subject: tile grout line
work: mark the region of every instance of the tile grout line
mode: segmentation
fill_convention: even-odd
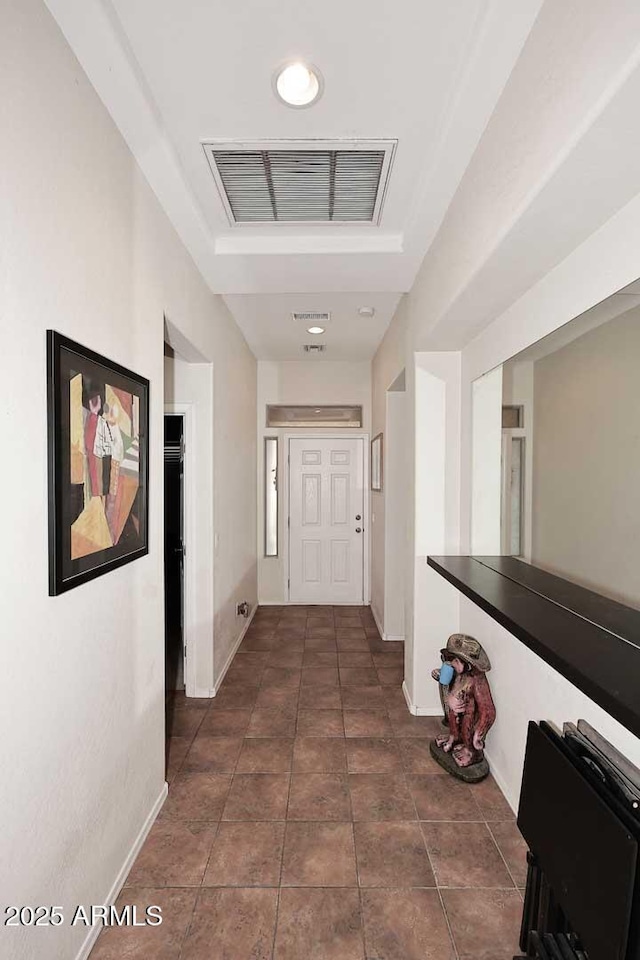
[[[452,823],[467,822],[473,823],[480,822],[484,822],[491,834],[494,845],[496,846],[504,863],[510,878],[513,882],[516,889],[518,889],[511,872],[505,860],[489,825],[489,821],[484,817],[482,815],[482,811],[477,803],[476,805],[481,816],[480,820],[460,821],[456,820],[450,821],[444,821]],[[459,888],[449,887],[441,887],[438,885],[436,879],[436,889],[438,889],[440,902],[442,907],[449,931],[452,943],[456,952],[456,956],[458,956],[454,938],[453,937],[448,917],[440,891],[442,889],[469,889],[464,887]],[[353,821],[353,811],[351,821],[352,829],[352,833],[354,837],[354,853],[356,860],[356,876],[358,888],[360,892],[361,915],[362,917],[362,899],[360,881],[360,876],[357,858],[357,851],[355,848],[355,821]],[[279,910],[279,904],[280,890],[282,886],[282,879],[284,855],[284,844],[283,842],[282,855],[280,861],[280,882],[278,888],[278,893],[277,910]],[[291,782],[293,774],[293,757],[289,774],[289,786],[287,796],[287,811],[284,817],[288,817],[289,803],[291,792]],[[262,682],[264,674],[264,670],[267,668],[268,658],[261,673],[258,689],[265,689]],[[297,726],[300,707],[299,702],[296,715],[296,730],[293,737],[294,745],[297,738],[298,731]],[[403,739],[409,742],[416,739],[414,738],[399,738],[394,729],[392,736],[397,745],[399,739]],[[403,767],[402,774],[406,784],[407,782],[409,773],[412,771],[406,771],[403,761]],[[341,690],[344,689],[338,667],[338,681],[337,688]],[[431,860],[424,836],[421,831],[422,840],[423,844],[426,848],[427,856],[431,864]],[[259,709],[255,701],[251,709],[251,716],[253,716],[254,711]],[[385,711],[389,716],[389,706],[385,700]],[[342,737],[337,739],[343,739],[347,744],[346,732],[345,730]],[[236,774],[239,758],[234,767],[234,771],[232,777]],[[409,792],[412,798],[414,807],[417,815],[417,809],[410,790]],[[428,821],[420,821],[416,816],[416,821],[418,825],[423,822],[430,822]],[[197,735],[197,731],[192,738],[190,748]],[[489,887],[485,889],[514,889],[512,888],[497,888]],[[349,801],[352,810],[351,795],[349,790]],[[344,706],[342,706],[342,710],[343,722],[344,720]],[[286,835],[286,826],[289,820],[285,820],[285,837]],[[248,738],[246,736],[242,738],[245,743]],[[301,691],[301,685],[299,685],[297,690]],[[303,660],[305,647],[303,645]],[[273,652],[273,647],[272,650],[267,652],[268,654]],[[368,642],[372,638],[366,637]],[[306,628],[304,640],[306,641]],[[378,686],[383,686],[382,684],[378,683]],[[444,822],[442,821],[431,821],[434,822]],[[275,939],[274,941],[274,950],[275,948]],[[433,872],[435,877],[435,869]],[[277,921],[276,923],[276,930],[277,928]],[[361,926],[363,923],[362,919]]]
[[[367,947],[366,928],[364,914],[364,910],[360,869],[357,850],[357,846],[355,834],[356,832],[355,827],[356,825],[352,815],[352,830],[354,845],[354,856],[356,868],[356,879],[360,909],[360,915],[362,935],[363,957],[367,958]]]
[[[192,910],[181,941],[177,960],[181,960],[182,955],[185,948],[188,937],[191,931],[197,906],[200,898],[201,887],[196,889],[197,891],[195,896]]]
[[[282,847],[280,855],[280,864],[278,880],[278,885],[276,889],[276,905],[272,940],[271,955],[271,960],[275,957],[277,931],[279,918],[280,896],[284,851],[286,839],[286,823],[291,785],[291,770],[288,779],[287,804],[285,810],[285,818],[283,826],[283,832]],[[259,696],[259,691],[263,689],[264,674],[272,652],[273,648],[268,655],[262,672],[260,676],[260,681],[258,685],[258,693],[252,707],[242,744],[234,768],[231,780],[232,784],[236,775],[238,766],[243,750],[245,744],[248,739],[252,739],[247,736],[255,711],[259,709],[257,703]]]
[[[292,744],[291,763],[289,775],[286,807],[285,808],[285,814],[282,847],[280,858],[280,864],[276,902],[276,913],[274,926],[272,952],[272,960],[275,960],[275,956],[279,918],[280,904],[282,893],[282,881],[284,865],[284,856],[286,847],[288,830],[288,818],[293,772],[293,759],[295,744],[298,728],[299,707],[300,699],[300,688],[299,688],[296,708],[294,736]],[[306,634],[306,620],[305,622],[305,636]],[[303,647],[303,658],[304,656],[304,645]]]
[[[354,846],[354,855],[356,863],[356,883],[359,892],[360,914],[360,925],[362,941],[362,945],[366,952],[364,921],[364,916],[362,904],[362,889],[360,885],[360,877],[357,858],[357,853],[355,841],[355,823],[353,819],[353,806],[351,800],[351,793],[349,788],[349,803],[351,814],[351,819],[350,821]],[[280,877],[277,891],[276,912],[276,920],[274,928],[274,936],[272,954],[275,952],[275,944],[279,914],[280,898],[282,883],[282,879],[284,860],[284,851],[285,845],[283,841],[282,853],[280,860]],[[284,826],[285,830],[284,836],[286,840],[286,830],[288,822],[289,803],[291,794],[291,784],[293,773],[293,755],[291,761],[291,768],[289,772],[287,799],[287,803]],[[266,661],[260,674],[260,681],[258,685],[258,690],[262,689],[266,689],[263,683],[264,673],[268,666],[268,662],[269,656]],[[343,726],[343,732],[341,737],[337,738],[343,740],[346,746],[347,739],[344,724],[344,708],[342,704],[342,692],[341,695],[341,710]],[[217,832],[222,821],[218,821],[216,833],[205,869],[203,876],[203,880],[209,864],[217,836]],[[236,774],[242,752],[242,747],[240,748],[231,776],[231,783]],[[298,720],[300,707],[298,702],[296,717],[296,728],[293,739],[292,750],[298,733]],[[201,720],[198,729],[191,739],[189,747],[182,762],[184,762],[188,753],[191,748],[203,721]],[[248,726],[250,725],[253,715],[259,708],[255,700],[251,710]],[[343,688],[342,679],[338,667],[338,682],[337,687],[341,692]],[[390,720],[388,705],[385,700],[384,711]],[[397,743],[397,736],[393,730],[391,737],[382,739],[392,739]],[[403,764],[402,774],[406,786],[406,772]],[[200,890],[197,895],[194,907],[194,914],[200,895]],[[247,740],[247,730],[245,730],[245,735],[242,739],[244,744]],[[185,940],[188,935],[191,924],[190,924],[185,935]],[[378,676],[378,684],[375,686],[381,686]],[[347,784],[349,783],[348,775],[346,776]],[[301,691],[301,686],[299,685],[297,690]],[[203,887],[203,882],[201,880],[201,890]],[[372,638],[366,637],[367,642]],[[305,641],[306,639],[306,629],[305,631]]]
[[[455,955],[455,960],[460,960],[459,953],[444,901],[438,881],[437,873],[422,829],[414,796],[408,783],[407,786],[414,806],[419,830],[434,879],[435,887],[450,939],[451,944]]]
[[[495,837],[491,828],[490,822],[485,820],[485,824],[494,843],[503,862],[515,889],[519,890],[518,884],[517,884],[507,861]],[[510,821],[492,821],[495,822],[512,822]]]
[[[299,700],[302,688],[301,683],[297,685],[298,693],[298,701],[295,718],[295,730],[292,739],[292,752],[288,783],[287,800],[284,825],[284,830],[282,850],[280,860],[279,882],[278,883],[276,905],[276,916],[274,928],[272,951],[272,960],[275,954],[277,931],[279,918],[280,900],[281,893],[284,862],[284,854],[285,848],[287,827],[289,822],[288,818],[291,794],[292,777],[294,772],[293,767],[293,750],[299,732],[298,727],[298,722],[300,711],[300,704]],[[349,782],[349,772],[347,767],[346,777],[351,818],[350,822],[354,847],[354,853],[356,872],[356,884],[359,893],[360,915],[360,924],[362,945],[366,955],[366,939],[362,898],[362,890],[356,843],[355,842],[355,833],[356,823],[353,819],[353,807]],[[343,734],[335,739],[342,740],[345,744],[345,749],[349,741],[346,735],[346,730],[344,726],[344,705],[342,699],[342,691],[344,687],[339,667],[339,655],[338,658],[338,678],[337,689],[340,690],[342,723],[343,727]],[[405,768],[404,760],[399,750],[399,757],[402,761],[402,771],[395,771],[396,775],[400,772],[404,783],[411,797],[413,806],[416,814],[416,822],[419,827],[420,822],[417,816],[417,809],[412,793],[408,786],[408,772]],[[267,689],[270,685],[263,682],[265,670],[269,667],[269,659],[273,652],[273,647],[270,651],[266,651],[267,657],[263,665],[260,675],[258,686],[258,691],[262,689]],[[220,825],[222,821],[219,820],[217,826],[216,833],[209,856],[194,906],[194,914],[195,912],[195,907],[199,901],[201,888],[203,890],[203,881],[210,861]],[[457,950],[441,895],[439,893],[439,898],[444,914],[453,948],[456,953],[456,957],[459,959]],[[250,713],[249,721],[242,740],[244,745],[248,739],[255,739],[247,737],[247,732],[254,714],[259,708],[257,702],[254,700]],[[391,741],[392,740],[397,747],[399,738],[391,722],[392,731],[390,736],[382,737],[381,739]],[[201,720],[197,730],[192,739],[181,765],[176,774],[180,771],[198,733],[203,721]],[[236,775],[243,748],[242,746],[234,765],[230,783]],[[421,837],[423,845],[426,849],[427,856],[431,865],[431,860],[424,836],[421,830]],[[390,708],[385,698],[384,707],[384,712],[391,721],[389,713]],[[378,680],[376,686],[383,687],[384,685],[380,683],[380,679],[374,662],[374,666]],[[361,739],[380,739],[379,737],[369,736]],[[368,646],[372,638],[365,636]],[[185,940],[188,935],[191,925],[190,924],[185,935]],[[305,627],[304,641],[307,640]],[[303,662],[304,658],[305,645],[303,646]],[[497,847],[497,843],[492,834],[492,838]],[[511,873],[507,867],[509,875],[512,880]],[[432,870],[435,878],[435,872],[432,865]],[[309,821],[314,823],[323,821]],[[416,738],[403,738],[411,740]],[[390,887],[387,889],[395,889],[395,887]],[[357,742],[358,738],[352,738]],[[299,677],[302,679],[302,672]],[[381,821],[371,821],[376,823]],[[450,821],[455,823],[460,821]],[[436,889],[438,889],[436,880]],[[303,663],[300,669],[302,670]],[[348,653],[352,651],[345,651]]]
[[[202,894],[204,880],[219,828],[219,821],[218,821],[207,860],[201,878],[200,884],[196,889],[197,891],[194,900],[193,908],[180,945],[178,960],[181,958],[194,922],[196,911]],[[200,722],[189,747],[185,754],[180,769],[182,768],[204,721],[204,715],[208,714],[211,708],[211,704],[203,712],[203,717]],[[176,778],[179,772],[178,770]]]
[[[272,941],[271,956],[271,960],[275,960],[275,955],[277,934],[279,919],[281,888],[280,883],[276,889],[276,906]],[[283,842],[283,854],[284,852],[284,840]],[[281,862],[281,872],[282,870],[282,860]],[[286,824],[285,826],[285,832],[286,830]]]

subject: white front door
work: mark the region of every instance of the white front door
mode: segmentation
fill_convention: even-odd
[[[364,444],[363,438],[311,438],[289,440],[289,498],[290,504],[289,527],[289,595],[292,602],[317,604],[363,603],[364,561]]]

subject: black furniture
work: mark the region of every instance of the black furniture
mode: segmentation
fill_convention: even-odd
[[[640,823],[612,794],[597,774],[572,751],[565,740],[548,723],[529,724],[518,825],[530,849],[528,874],[520,941],[520,947],[526,957],[553,960],[640,960],[640,864],[638,855]]]

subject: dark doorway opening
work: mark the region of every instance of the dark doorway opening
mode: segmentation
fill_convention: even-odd
[[[184,421],[181,415],[164,415],[164,496],[165,598],[165,687],[168,694],[176,690],[183,691],[185,686],[184,667],[184,469]]]

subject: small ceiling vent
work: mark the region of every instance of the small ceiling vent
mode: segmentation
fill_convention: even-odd
[[[303,348],[304,352],[309,353],[323,353],[326,348],[326,344],[314,343],[308,344],[303,344]]]
[[[292,317],[295,322],[315,324],[326,324],[330,322],[331,316],[330,312],[323,312],[319,311],[315,312],[297,312],[292,312]]]
[[[212,141],[204,142],[203,147],[229,220],[232,224],[276,222],[358,222],[379,223],[396,140],[370,141],[339,141],[335,142],[304,140],[298,141],[245,142]]]

